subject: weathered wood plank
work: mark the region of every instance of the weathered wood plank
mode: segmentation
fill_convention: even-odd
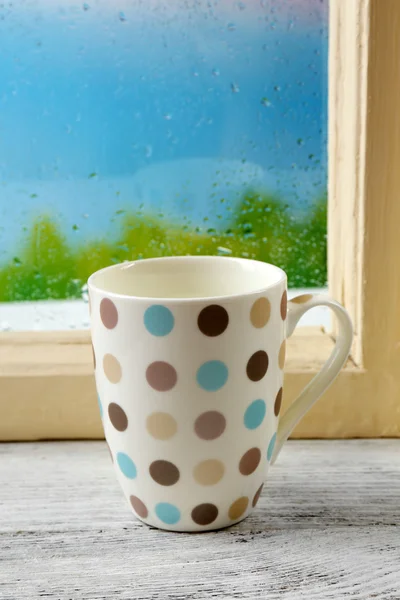
[[[151,529],[135,520],[126,506],[115,480],[105,444],[101,442],[14,444],[0,445],[0,599],[5,600],[33,599],[44,597],[60,600],[124,599],[175,600],[208,598],[288,600],[342,598],[396,600],[400,599],[400,440],[365,441],[289,442],[271,473],[268,487],[253,515],[237,526],[220,532],[204,534],[173,534]]]

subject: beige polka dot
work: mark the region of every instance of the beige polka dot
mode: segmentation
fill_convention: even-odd
[[[167,440],[174,436],[177,430],[177,424],[174,418],[170,414],[162,412],[155,412],[148,416],[146,422],[146,426],[149,433],[156,439],[163,440]]]
[[[115,305],[111,300],[107,298],[103,298],[100,304],[100,313],[101,319],[103,323],[106,328],[111,329],[115,328],[118,322],[118,313],[117,309]]]
[[[287,291],[285,290],[282,295],[280,307],[281,316],[283,320],[285,320],[287,315]]]
[[[253,447],[246,452],[242,457],[239,464],[239,470],[241,474],[247,476],[253,473],[257,468],[260,462],[261,458],[261,452],[259,448]]]
[[[270,317],[271,307],[269,300],[265,297],[261,297],[255,301],[251,309],[250,315],[250,319],[253,326],[257,328],[261,328],[265,326],[268,322]]]
[[[278,360],[279,368],[283,370],[285,362],[286,352],[286,340],[284,340],[281,345],[279,352]]]
[[[119,362],[116,357],[111,354],[106,354],[103,359],[103,369],[105,374],[107,378],[110,382],[115,384],[119,382],[122,376],[122,371],[121,366]]]
[[[258,489],[255,495],[254,496],[252,503],[252,506],[255,507],[258,502],[259,499],[262,491],[263,489],[264,484],[262,484]]]
[[[146,378],[150,386],[157,391],[168,391],[174,387],[177,381],[177,373],[173,366],[166,362],[162,361],[157,361],[152,363],[147,367],[146,374]]]
[[[223,414],[217,411],[208,411],[201,414],[196,420],[194,426],[195,431],[198,437],[204,440],[213,440],[222,435],[226,427],[226,420]]]
[[[199,484],[207,486],[214,485],[219,482],[222,478],[224,474],[225,470],[223,463],[221,461],[214,459],[208,459],[210,460],[205,460],[197,464],[193,471],[193,475],[195,479]]]
[[[294,298],[290,299],[290,303],[291,302],[295,304],[302,304],[307,302],[313,298],[313,295],[311,294],[305,294],[297,296]]]
[[[246,497],[241,497],[236,500],[236,501],[232,503],[229,509],[228,515],[231,520],[236,520],[242,517],[245,512],[247,509],[249,503],[249,499]]]

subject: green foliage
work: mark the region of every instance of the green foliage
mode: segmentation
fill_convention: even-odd
[[[69,245],[58,227],[50,217],[43,216],[35,221],[21,246],[21,251],[7,264],[0,266],[0,301],[34,300],[52,298],[79,298],[82,294],[81,289],[90,274],[100,268],[127,260],[173,255],[225,255],[251,258],[276,264],[288,273],[290,287],[309,287],[326,285],[326,197],[321,198],[303,217],[294,218],[288,206],[275,197],[253,191],[245,194],[240,204],[235,210],[230,223],[222,231],[193,229],[174,223],[167,223],[160,217],[138,214],[123,214],[119,234],[112,240],[92,240],[76,248]]]

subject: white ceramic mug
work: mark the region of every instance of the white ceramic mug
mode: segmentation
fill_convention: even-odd
[[[250,260],[221,257],[171,257],[120,264],[98,271],[89,278],[89,285],[96,380],[105,433],[121,487],[135,514],[148,525],[175,531],[201,531],[221,528],[242,520],[257,503],[271,463],[295,425],[335,378],[348,356],[352,339],[352,327],[348,314],[339,304],[325,296],[306,294],[287,302],[286,275],[282,270],[272,265]],[[280,419],[286,338],[291,335],[300,317],[309,309],[318,305],[330,306],[339,320],[339,334],[332,354],[321,371]]]

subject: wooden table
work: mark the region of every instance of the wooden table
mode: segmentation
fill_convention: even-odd
[[[279,600],[369,599],[400,600],[400,440],[359,441],[295,441],[288,443],[270,474],[269,484],[252,516],[238,525],[223,531],[204,534],[173,534],[149,528],[133,518],[116,483],[105,442],[64,442],[0,445],[0,600],[69,599],[102,599],[191,600],[209,598]]]

